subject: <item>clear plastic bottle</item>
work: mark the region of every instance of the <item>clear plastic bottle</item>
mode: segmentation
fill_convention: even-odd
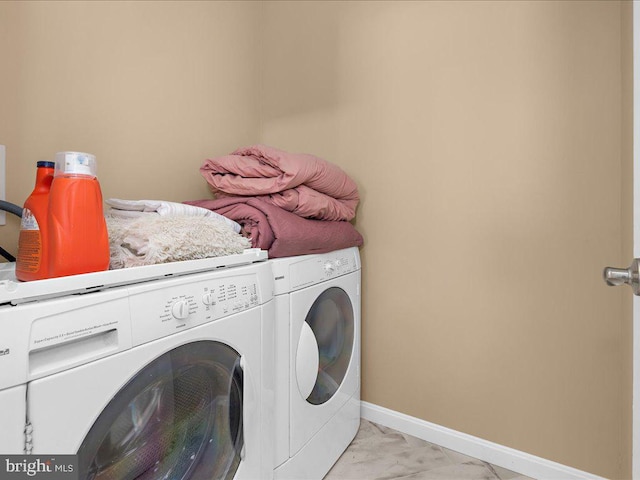
[[[103,212],[103,202],[101,190],[96,175],[96,160],[94,155],[78,152],[61,152],[56,154],[56,169],[50,192],[49,205],[49,277],[58,277],[107,270],[109,266],[109,245],[107,228]]]
[[[22,215],[15,274],[18,279],[24,281],[38,280],[48,278],[48,211],[50,189],[54,174],[54,162],[46,161],[38,161],[35,188],[25,202]]]

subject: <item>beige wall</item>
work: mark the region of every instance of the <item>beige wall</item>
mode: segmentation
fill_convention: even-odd
[[[0,57],[3,61],[0,79],[0,143],[7,146],[7,200],[22,204],[33,187],[36,160],[53,158],[55,152],[63,150],[89,151],[97,156],[99,177],[105,198],[161,198],[178,201],[205,197],[209,193],[198,169],[203,159],[255,141],[259,129],[257,94],[258,3],[253,2],[0,2]],[[10,216],[8,227],[0,227],[0,245],[14,253],[17,242],[17,217]]]
[[[362,195],[356,225],[364,235],[363,400],[604,476],[628,479],[630,462],[630,361],[628,292],[606,288],[600,278],[603,265],[627,265],[630,258],[630,5],[608,2],[267,2],[0,2],[0,142],[7,145],[8,200],[21,204],[32,188],[35,162],[66,148],[96,153],[105,197],[186,199],[208,196],[197,170],[203,159],[258,140],[293,151],[313,152],[342,166],[358,183]],[[9,226],[0,227],[0,245],[15,252],[16,220],[9,217]]]
[[[366,238],[363,253],[363,400],[600,475],[622,478],[629,477],[630,443],[625,426],[630,420],[628,356],[622,305],[629,305],[629,293],[607,289],[600,277],[603,265],[628,263],[631,257],[621,254],[622,51],[620,2],[266,2],[265,25],[262,141],[290,150],[313,152],[339,164],[357,180],[363,196],[355,224]]]

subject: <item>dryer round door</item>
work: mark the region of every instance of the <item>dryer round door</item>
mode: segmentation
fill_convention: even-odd
[[[211,478],[232,479],[240,463],[240,453],[243,446],[243,376],[238,352],[227,345],[214,341],[197,341],[177,347],[150,362],[121,389],[101,413],[86,436],[78,451],[80,478],[94,480],[153,480],[166,479],[179,480]]]
[[[341,287],[330,287],[322,292],[313,303],[302,325],[297,351],[296,364],[296,376],[300,393],[310,404],[317,405],[324,404],[336,394],[346,375],[354,348],[354,339],[355,323],[353,306],[348,294]]]
[[[290,367],[291,379],[289,393],[290,429],[289,457],[292,457],[315,436],[348,404],[356,397],[359,406],[360,371],[360,270],[290,293]]]

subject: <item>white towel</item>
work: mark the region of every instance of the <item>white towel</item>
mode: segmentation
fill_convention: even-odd
[[[158,215],[163,216],[174,215],[201,216],[221,219],[237,233],[241,231],[241,226],[236,222],[213,211],[200,207],[173,202],[156,200],[128,200],[109,198],[105,202],[112,208],[106,212],[109,216],[123,218],[136,218],[149,215]]]

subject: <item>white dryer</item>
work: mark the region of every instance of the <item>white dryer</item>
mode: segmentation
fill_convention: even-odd
[[[360,421],[360,375],[361,269],[358,247],[328,253],[293,257],[270,260],[274,275],[276,328],[276,454],[274,479],[322,479],[356,435]]]
[[[268,479],[273,475],[272,456],[274,382],[273,373],[273,280],[265,252],[248,251],[241,255],[75,276],[27,283],[0,282],[0,349],[10,353],[0,356],[0,412],[15,408],[15,419],[0,417],[8,425],[11,439],[1,449],[37,454],[77,454],[79,478],[104,479]]]

